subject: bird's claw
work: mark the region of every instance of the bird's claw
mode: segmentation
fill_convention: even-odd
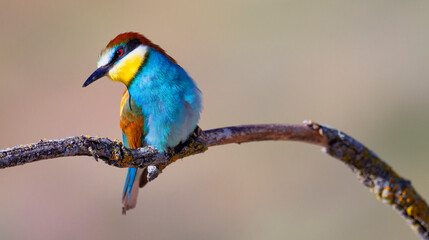
[[[191,136],[194,138],[196,138],[201,135],[202,135],[203,131],[198,125],[193,132]]]

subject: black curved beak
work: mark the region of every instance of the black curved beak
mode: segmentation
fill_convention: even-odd
[[[89,78],[85,81],[82,87],[85,87],[102,77],[105,76],[110,69],[111,66],[108,64],[99,68],[91,74]]]

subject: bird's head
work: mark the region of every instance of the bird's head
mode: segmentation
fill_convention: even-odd
[[[144,66],[145,61],[149,52],[155,50],[167,56],[171,61],[175,62],[175,60],[166,54],[166,52],[157,45],[153,43],[141,34],[132,32],[120,34],[108,43],[106,47],[101,52],[97,65],[98,69],[92,73],[82,86],[85,87],[100,78],[107,75],[111,80],[121,82],[125,84],[128,87],[131,82],[140,69]]]

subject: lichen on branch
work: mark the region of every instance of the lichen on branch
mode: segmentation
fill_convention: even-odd
[[[98,137],[80,136],[54,140],[42,140],[37,143],[18,146],[11,148],[0,150],[0,168],[6,168],[46,159],[73,156],[93,156],[96,160],[100,159],[108,164],[118,167],[140,167],[157,166],[151,173],[150,181],[154,179],[163,169],[178,159],[205,152],[209,147],[233,143],[241,143],[272,140],[297,141],[318,145],[324,147],[326,153],[338,159],[350,167],[364,185],[374,193],[378,199],[392,206],[417,232],[421,239],[429,240],[429,206],[413,187],[410,181],[399,176],[388,164],[384,162],[374,153],[366,147],[348,135],[336,129],[309,121],[302,125],[282,124],[266,124],[235,126],[202,131],[198,128],[195,132],[185,143],[161,153],[149,146],[137,149],[129,149],[123,146],[120,142]]]

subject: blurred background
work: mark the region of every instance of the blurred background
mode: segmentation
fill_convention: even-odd
[[[84,134],[121,139],[119,124],[119,105],[124,86],[104,78],[84,90],[80,86],[95,69],[100,50],[120,32],[139,31],[162,47],[181,64],[197,82],[204,95],[204,109],[200,123],[203,129],[242,124],[261,123],[300,123],[307,118],[333,126],[346,132],[373,150],[403,176],[411,180],[420,194],[429,200],[429,79],[429,1],[371,0],[349,1],[224,0],[212,1],[188,0],[56,1],[52,0],[2,1],[0,12],[0,149],[38,141],[43,138],[53,139]],[[300,143],[286,142],[262,142],[209,148],[206,153],[180,160],[166,169],[160,177],[141,191],[137,208],[125,216],[121,216],[121,194],[127,170],[112,167],[88,157],[77,157],[51,160],[0,170],[0,239],[278,239],[419,239],[406,223],[391,207],[381,203],[362,185],[345,165],[321,152],[319,147]]]

